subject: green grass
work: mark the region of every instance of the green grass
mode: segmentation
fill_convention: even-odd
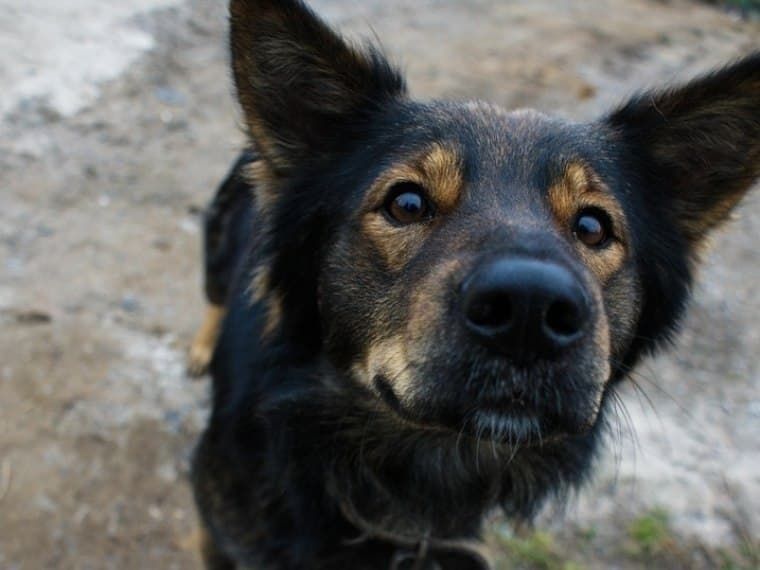
[[[495,570],[582,570],[589,567],[604,567],[615,566],[624,570],[647,568],[689,568],[725,570],[760,570],[760,542],[748,530],[738,526],[735,530],[734,541],[717,547],[701,541],[695,537],[681,536],[672,527],[668,512],[662,508],[654,508],[631,518],[616,518],[603,528],[576,526],[553,533],[546,530],[514,533],[506,523],[495,525],[488,534],[487,542],[496,563]]]
[[[635,557],[650,558],[661,554],[673,546],[675,540],[670,529],[668,513],[662,509],[656,508],[632,520],[628,527],[627,532],[629,540],[626,546],[627,553]]]
[[[500,570],[582,570],[583,566],[568,560],[568,553],[557,545],[552,535],[543,531],[536,531],[525,537],[506,536],[501,533],[498,539],[500,554],[500,562],[496,569]]]

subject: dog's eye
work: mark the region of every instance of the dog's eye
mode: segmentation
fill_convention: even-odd
[[[410,224],[420,222],[429,218],[431,213],[430,205],[424,195],[424,190],[417,184],[410,182],[404,182],[395,184],[384,207],[387,214],[392,220],[402,224]]]
[[[573,230],[574,236],[586,246],[596,248],[604,246],[609,241],[611,224],[609,218],[606,213],[596,209],[587,209],[580,212],[576,219]]]

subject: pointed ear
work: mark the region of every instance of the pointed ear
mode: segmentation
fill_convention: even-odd
[[[230,40],[234,80],[249,134],[275,174],[285,173],[301,161],[320,157],[345,144],[346,129],[360,122],[393,98],[404,96],[405,89],[403,80],[378,51],[372,49],[360,50],[347,44],[299,0],[230,0]]]
[[[737,63],[695,80],[685,86],[638,96],[607,118],[607,124],[613,128],[617,139],[622,139],[622,152],[624,160],[633,166],[633,175],[642,180],[652,194],[648,198],[665,201],[683,235],[692,246],[702,240],[707,232],[726,219],[732,209],[760,176],[760,51]]]

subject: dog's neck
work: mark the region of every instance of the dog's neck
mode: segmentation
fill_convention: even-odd
[[[305,447],[314,451],[308,461],[322,465],[327,493],[347,519],[363,530],[371,528],[416,542],[428,537],[445,539],[477,536],[484,515],[500,505],[510,479],[508,470],[522,459],[520,452],[452,432],[422,429],[399,421],[367,397],[340,389],[331,390],[323,385],[316,390],[303,392],[297,412],[292,412],[287,420],[288,428],[295,431],[291,437],[300,443],[295,448],[289,447],[290,460],[299,463],[308,459],[301,456]]]
[[[327,489],[345,517],[354,525],[370,534],[395,536],[399,542],[419,542],[427,538],[456,538],[477,536],[484,514],[498,506],[503,487],[503,458],[498,455],[476,458],[477,446],[468,441],[457,443],[454,436],[431,436],[425,433],[383,433],[382,426],[373,426],[370,422],[366,431],[378,430],[375,434],[356,442],[353,449],[347,446],[342,460],[330,464],[327,474]]]
[[[389,545],[389,568],[426,568],[488,570],[491,566],[478,539],[484,514],[498,504],[501,485],[501,456],[493,455],[476,466],[473,454],[479,451],[478,447],[451,434],[430,434],[417,429],[388,424],[389,418],[370,411],[355,403],[354,411],[365,424],[361,438],[356,440],[353,434],[344,439],[343,460],[332,462],[327,471],[327,490],[343,518],[355,531],[352,542],[359,544],[370,541]]]

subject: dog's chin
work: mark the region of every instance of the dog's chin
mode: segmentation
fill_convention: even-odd
[[[494,410],[481,409],[473,412],[464,426],[468,434],[477,437],[505,443],[528,445],[542,442],[545,438],[550,436],[546,434],[541,420],[537,414],[531,412],[521,411],[506,412]]]
[[[525,410],[513,410],[477,409],[469,415],[464,424],[464,431],[469,435],[478,439],[485,439],[512,446],[539,446],[561,440],[568,437],[582,435],[590,430],[596,418],[586,418],[580,421],[576,418],[569,419],[563,418],[546,417],[537,412]]]

